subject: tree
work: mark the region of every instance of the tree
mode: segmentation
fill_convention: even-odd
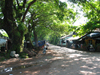
[[[100,13],[99,15],[100,11],[100,7],[99,9],[100,3],[100,1],[99,0],[95,1],[97,0],[74,0],[76,1],[70,0],[71,1],[75,3],[78,3],[80,7],[81,5],[82,7],[82,9],[84,13],[84,16],[88,18],[89,21],[84,25],[82,25],[80,26],[78,31],[79,35],[86,34],[84,33],[90,32],[96,29],[96,28],[100,28]]]
[[[2,0],[1,2],[0,0],[0,28],[4,29],[8,34],[10,39],[11,39],[11,49],[10,47],[9,52],[12,51],[17,51],[15,52],[19,53],[23,50],[24,36],[27,32],[32,32],[27,36],[31,36],[31,33],[36,31],[36,33],[33,33],[35,34],[37,33],[38,34],[42,31],[44,30],[41,28],[45,28],[47,30],[62,31],[64,27],[62,24],[61,26],[57,24],[57,22],[59,23],[64,19],[62,18],[66,19],[66,16],[68,16],[67,20],[71,19],[72,17],[74,18],[75,13],[72,12],[72,10],[66,8],[66,4],[64,3],[59,2],[59,0],[30,0],[26,1],[28,0],[9,0],[11,1],[6,0]],[[39,31],[38,33],[38,29],[40,29]],[[29,16],[29,17],[27,16],[28,14]],[[49,6],[49,10],[48,8]]]
[[[48,37],[46,36],[52,33],[51,32],[63,33],[64,32],[65,34],[65,30],[66,30],[70,29],[68,28],[68,24],[65,25],[61,23],[66,21],[67,23],[70,22],[70,19],[74,20],[76,13],[71,10],[73,9],[69,9],[68,10],[67,5],[66,3],[59,2],[58,8],[56,5],[54,1],[50,1],[46,2],[37,1],[32,7],[29,12],[31,15],[31,23],[27,26],[31,26],[30,29],[31,27],[31,31],[28,33],[36,32],[37,36],[37,38],[42,40],[46,37],[44,36]],[[37,41],[35,40],[34,40],[35,42]],[[35,37],[34,35],[34,39]]]
[[[11,1],[6,0],[2,0],[1,2],[0,0],[1,10],[1,16],[3,14],[4,17],[0,18],[1,22],[0,24],[0,28],[2,28],[8,33],[9,37],[11,40],[11,42],[12,44],[10,49],[9,52],[12,51],[12,50],[17,52],[18,53],[22,51],[23,49],[22,50],[24,41],[23,38],[24,40],[24,36],[26,32],[27,28],[24,24],[24,21],[27,13],[31,5],[37,1],[35,0],[28,0],[30,1],[24,0],[9,0]]]

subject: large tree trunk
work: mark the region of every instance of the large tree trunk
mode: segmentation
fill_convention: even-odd
[[[26,45],[27,43],[26,48],[32,49],[33,47],[34,49],[33,43],[31,39],[31,34],[30,33],[32,32],[29,32],[25,35]],[[29,41],[29,42],[28,43],[28,41]]]
[[[18,53],[22,51],[23,49],[22,50],[23,46],[23,42],[24,32],[22,32],[18,31],[18,27],[15,22],[15,20],[13,14],[13,7],[12,9],[13,5],[13,0],[5,0],[5,6],[3,11],[4,17],[4,24],[3,29],[4,27],[5,31],[7,31],[8,34],[10,39],[11,39],[11,46],[8,52],[12,51],[16,51]],[[19,34],[19,35],[18,36],[18,34]]]
[[[23,52],[24,42],[24,36],[22,32],[21,36],[16,35],[16,33],[12,35],[14,36],[12,37],[11,38],[11,49],[9,50],[13,51],[17,51],[15,52],[18,53]]]
[[[34,48],[33,43],[32,39],[31,41],[32,33],[32,28],[29,24],[28,28],[28,32],[29,33],[25,34],[25,38],[27,44],[27,48],[31,49]],[[28,44],[27,42],[28,40],[29,42]]]
[[[25,18],[26,15],[31,5],[35,2],[37,1],[35,0],[33,0],[29,3],[27,8],[23,16],[23,18],[22,15],[23,14],[22,12],[20,16],[19,13],[20,15],[20,12],[15,14],[18,14],[19,16],[16,15],[16,18],[14,13],[17,11],[15,7],[16,7],[16,6],[17,5],[13,6],[13,1],[15,0],[6,0],[4,1],[5,3],[4,2],[5,6],[3,7],[2,8],[4,16],[4,24],[3,28],[8,34],[11,40],[11,46],[9,50],[9,52],[12,51],[12,50],[17,52],[18,53],[22,51],[23,49],[24,40],[23,42],[24,38],[23,40],[24,34],[25,29],[23,27],[24,27],[21,23],[22,22],[23,22],[24,22]],[[21,19],[22,18],[22,21],[20,21],[20,24],[19,22],[17,25],[16,20],[20,20],[19,19],[21,20]],[[21,10],[24,9],[26,7],[21,7],[21,9],[20,8],[17,10]],[[14,9],[15,8],[15,11]],[[22,29],[21,28],[22,26]]]

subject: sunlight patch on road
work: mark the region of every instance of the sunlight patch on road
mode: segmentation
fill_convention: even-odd
[[[40,73],[40,71],[35,71],[31,73],[30,71],[25,71],[24,73],[28,75],[36,75]]]
[[[19,58],[11,58],[11,59],[3,61],[2,63],[5,63],[10,64],[10,63],[19,61]]]
[[[91,60],[100,62],[100,58],[95,57]]]
[[[34,71],[36,72],[32,72],[32,75],[36,75],[41,71]]]
[[[74,59],[75,61],[79,61],[81,59]]]
[[[95,66],[87,66],[85,65],[80,67],[86,69],[91,69],[92,70],[96,68]]]
[[[55,67],[51,72],[48,73],[51,75],[56,75],[61,72],[58,70],[57,71]]]
[[[64,59],[64,57],[55,57],[50,60],[55,60]]]
[[[69,54],[69,57],[72,58],[83,56],[82,54]]]
[[[24,73],[28,73],[28,74],[32,72],[29,71],[25,71]]]
[[[61,67],[68,67],[70,65],[61,65]]]
[[[80,71],[81,74],[86,75],[96,75],[96,73],[89,71]]]

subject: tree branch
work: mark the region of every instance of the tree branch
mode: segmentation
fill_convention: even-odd
[[[17,2],[18,7],[19,7],[19,3],[18,0],[16,0]]]
[[[87,1],[86,1],[94,10],[98,11],[99,10],[95,9],[96,8],[92,5]]]
[[[31,17],[28,23],[31,23],[29,22],[33,19],[33,15],[36,13],[32,13],[34,14],[31,14]]]
[[[23,23],[25,19],[25,17],[31,5],[37,1],[35,0],[31,2],[30,2],[23,16],[22,21]]]
[[[23,8],[25,8],[26,0],[24,0],[23,4]]]
[[[16,11],[16,8],[14,4],[13,6]]]

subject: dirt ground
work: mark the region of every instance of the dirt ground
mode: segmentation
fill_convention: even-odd
[[[75,50],[64,47],[57,46],[51,45],[50,45],[48,50],[47,51],[46,55],[42,55],[44,54],[41,52],[35,57],[26,59],[13,58],[8,60],[6,60],[2,62],[0,62],[0,75],[100,75],[100,53],[96,52],[90,52]]]

